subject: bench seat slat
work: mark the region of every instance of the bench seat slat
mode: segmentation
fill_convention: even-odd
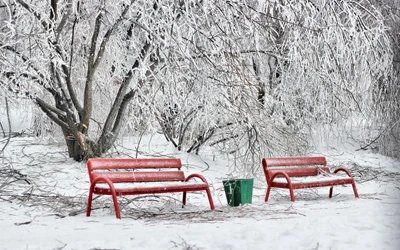
[[[141,169],[150,168],[154,169],[161,168],[159,169],[166,168],[176,168],[180,169],[182,166],[180,159],[176,158],[167,159],[155,158],[143,158],[139,159],[123,158],[101,158],[97,159],[91,159],[88,162],[88,167],[89,171],[104,169]]]
[[[301,177],[312,176],[316,176],[323,173],[330,173],[330,171],[328,167],[298,167],[294,166],[296,167],[292,167],[282,168],[283,167],[277,168],[271,168],[267,169],[267,173],[269,178],[271,178],[275,173],[280,172],[285,172],[290,177]]]
[[[326,165],[327,163],[326,158],[322,156],[312,156],[308,157],[291,157],[271,158],[263,158],[263,165],[270,166],[295,166],[316,165]]]
[[[110,179],[113,183],[128,182],[156,182],[179,181],[184,181],[185,179],[184,172],[182,171],[145,171],[142,172],[136,171],[134,172],[100,172],[92,173],[91,179],[93,180],[98,177],[106,177]]]
[[[354,179],[350,177],[332,176],[315,176],[317,177],[303,178],[291,178],[292,186],[295,189],[310,188],[321,187],[332,186],[337,185],[352,184],[353,180]],[[271,184],[272,187],[285,188],[289,188],[289,186],[285,178],[276,178]]]
[[[129,187],[120,188],[116,187],[115,190],[118,196],[127,195],[153,194],[160,193],[181,192],[185,191],[189,192],[196,191],[202,191],[207,189],[208,185],[205,183],[181,183],[173,185],[151,186]],[[94,187],[94,193],[96,194],[111,195],[111,190],[107,187]]]

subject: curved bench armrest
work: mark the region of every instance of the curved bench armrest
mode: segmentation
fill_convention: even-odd
[[[340,167],[334,170],[336,171],[332,172],[335,174],[339,172],[345,172],[349,177],[353,177],[348,169],[343,167]]]
[[[204,178],[205,177],[199,174],[192,174],[188,176],[185,180],[185,182],[187,182],[191,179],[193,179],[197,178],[204,182],[204,183],[208,184],[207,180]]]
[[[278,172],[274,173],[270,179],[270,182],[274,182],[272,181],[277,177],[284,177],[287,181],[287,182],[291,187],[291,180],[288,174],[284,172]]]
[[[276,172],[271,176],[270,181],[268,184],[267,192],[266,194],[265,201],[268,201],[269,194],[271,189],[272,185],[273,182],[276,177],[283,177],[286,179],[290,194],[290,198],[293,203],[295,201],[294,192],[291,180],[289,175],[286,173],[282,171],[277,171],[279,172]]]
[[[356,186],[355,181],[353,177],[348,169],[343,167],[340,167],[336,169],[333,173],[335,174],[339,172],[345,172],[348,176],[352,178],[352,184],[351,182],[353,190],[353,191],[356,198],[359,198],[359,196]],[[330,199],[332,197],[333,189],[333,185],[330,189],[329,195]]]
[[[203,189],[206,191],[210,206],[211,210],[214,210],[215,208],[214,201],[213,203],[212,195],[210,190],[209,185],[206,179],[202,175],[198,174],[191,174],[186,178],[184,182],[187,182],[192,179],[196,179],[196,178],[201,180],[202,182],[206,184],[205,188]],[[186,204],[186,196],[187,192],[185,190],[183,193],[183,203],[182,207],[184,207]]]
[[[91,184],[90,187],[89,199],[87,211],[87,216],[90,216],[90,214],[92,195],[96,184],[101,181],[107,183],[110,189],[111,195],[113,200],[115,212],[118,219],[121,219],[119,205],[118,206],[117,196],[113,182],[108,178],[103,176],[99,176],[101,177],[96,177]]]
[[[114,185],[113,183],[108,177],[100,176],[101,177],[97,177],[92,181],[91,186],[91,188],[95,186],[98,182],[104,182],[109,185],[110,189],[114,189]]]

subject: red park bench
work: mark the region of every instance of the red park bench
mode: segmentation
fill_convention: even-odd
[[[322,156],[314,156],[310,157],[294,157],[272,158],[263,158],[262,163],[264,172],[268,186],[265,198],[265,202],[267,202],[270,194],[271,188],[282,188],[289,189],[291,201],[295,202],[294,189],[314,188],[330,186],[329,198],[332,198],[333,186],[340,185],[351,184],[356,198],[359,197],[354,179],[348,169],[342,167],[337,168],[332,174],[327,166],[326,158]],[[344,172],[347,176],[338,175],[337,172]]]
[[[181,170],[182,164],[180,159],[172,158],[146,158],[140,159],[124,158],[93,158],[88,160],[87,165],[91,185],[90,185],[86,216],[90,216],[92,200],[93,194],[100,195],[111,195],[113,200],[116,216],[117,218],[121,219],[117,196],[164,193],[183,192],[183,202],[182,207],[186,206],[186,193],[196,191],[206,191],[211,209],[215,209],[209,186],[206,180],[202,175],[196,174],[192,174],[185,178],[185,173]],[[151,182],[156,184],[144,185],[138,183]],[[116,183],[126,183],[121,187],[116,187]],[[189,181],[193,179],[200,179],[201,182]]]

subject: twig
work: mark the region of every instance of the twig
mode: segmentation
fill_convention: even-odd
[[[1,156],[3,152],[8,144],[9,144],[11,136],[11,121],[9,111],[8,99],[9,98],[5,97],[6,111],[7,115],[8,127],[8,131],[9,135],[5,144],[1,150],[0,149],[0,154]],[[4,134],[4,129],[3,132]]]
[[[30,224],[32,221],[25,221],[27,222],[15,223],[13,224],[17,226],[18,226]]]
[[[358,149],[355,151],[364,150],[365,150],[374,143],[384,134],[388,131],[392,130],[394,126],[396,126],[399,122],[400,120],[398,120],[389,128],[387,128],[380,133],[376,138],[374,138],[371,142],[364,146],[362,146]]]

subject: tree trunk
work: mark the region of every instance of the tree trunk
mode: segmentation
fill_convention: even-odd
[[[85,159],[85,153],[81,146],[79,144],[78,140],[76,140],[70,131],[65,129],[62,129],[62,130],[67,147],[69,157],[74,159],[76,161],[81,161]]]

